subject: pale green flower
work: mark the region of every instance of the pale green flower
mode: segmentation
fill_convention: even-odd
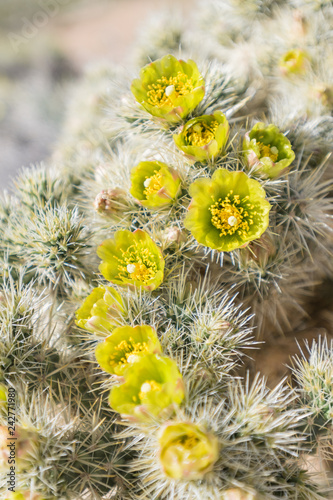
[[[292,49],[287,52],[280,58],[279,65],[280,69],[283,74],[287,76],[292,75],[304,75],[307,71],[309,67],[309,60],[308,56],[306,52],[300,49]]]
[[[229,134],[229,124],[224,114],[220,111],[216,111],[211,115],[205,115],[189,120],[183,127],[180,133],[173,135],[176,146],[183,151],[190,158],[197,161],[205,162],[221,153],[225,147]]]
[[[151,353],[161,353],[161,347],[156,332],[151,326],[145,325],[132,327],[128,326],[119,327],[114,329],[111,336],[107,337],[104,342],[98,344],[95,353],[96,359],[102,369],[109,373],[121,376],[131,364],[140,360],[144,356]]]
[[[269,178],[274,178],[286,172],[288,168],[295,158],[295,154],[292,149],[290,141],[284,136],[274,124],[269,125],[259,122],[254,126],[250,132],[246,133],[243,143],[243,153],[249,167],[255,169],[255,171]]]
[[[98,286],[100,287],[95,288],[85,300],[81,307],[76,312],[76,319],[75,323],[80,327],[92,332],[109,332],[116,326],[121,315],[124,311],[124,303],[119,293],[114,288],[110,287]]]
[[[174,423],[172,422],[167,424],[161,429],[159,438],[160,454],[160,462],[163,470],[166,475],[174,479],[184,479],[188,480],[201,479],[212,467],[218,458],[218,441],[216,437],[204,431],[196,425],[192,423],[180,422]]]
[[[130,366],[125,373],[125,382],[118,386],[112,388],[109,399],[110,405],[114,410],[133,420],[144,421],[148,421],[160,417],[164,414],[170,414],[182,401],[184,397],[184,386],[182,377],[175,362],[169,358],[158,355],[148,354]]]
[[[98,247],[97,252],[98,256],[102,259],[99,269],[103,276],[111,282],[120,285],[132,285],[143,288],[147,290],[154,290],[162,283],[164,275],[164,270],[165,262],[161,251],[146,232],[139,229],[133,232],[126,230],[121,230],[116,232],[113,239],[106,240]]]
[[[133,81],[131,87],[132,92],[139,103],[152,115],[160,118],[170,123],[177,123],[187,116],[194,110],[203,98],[205,93],[204,80],[197,67],[194,61],[190,60],[186,61],[178,60],[172,55],[167,55],[141,68],[140,78]]]
[[[192,198],[184,224],[198,242],[213,249],[229,252],[243,246],[249,242],[260,237],[268,227],[269,221],[269,213],[271,206],[265,198],[266,194],[258,181],[251,179],[243,172],[229,171],[225,169],[217,169],[211,179],[205,178],[198,179],[191,184],[189,192]]]
[[[131,172],[131,188],[130,193],[135,198],[144,206],[150,208],[156,208],[167,205],[172,204],[180,191],[180,180],[179,176],[175,170],[163,163],[158,161],[145,161],[139,163]]]

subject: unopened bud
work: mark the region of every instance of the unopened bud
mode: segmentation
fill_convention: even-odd
[[[177,226],[173,226],[164,230],[162,234],[163,241],[168,244],[175,243],[180,243],[186,241],[186,236],[183,230],[182,230]]]
[[[96,196],[94,203],[94,207],[97,212],[103,215],[107,216],[111,216],[122,213],[126,204],[126,191],[120,188],[111,189],[103,190]]]
[[[293,14],[294,35],[296,35],[296,37],[303,37],[307,34],[308,28],[308,24],[304,15],[300,10],[295,10]]]
[[[313,92],[314,98],[320,100],[323,105],[332,108],[333,106],[333,85],[329,86],[330,85],[319,85],[313,89]]]

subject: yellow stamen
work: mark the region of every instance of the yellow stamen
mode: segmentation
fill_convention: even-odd
[[[112,364],[117,363],[118,365],[122,365],[132,361],[130,358],[139,355],[143,353],[148,353],[149,351],[148,344],[145,342],[140,343],[140,342],[135,343],[131,336],[127,342],[127,340],[123,340],[115,347],[114,352],[110,357],[110,361]]]
[[[266,145],[260,142],[258,142],[257,145],[259,146],[260,152],[260,158],[264,157],[268,157],[272,159],[273,163],[274,162],[277,160],[278,156],[278,151],[276,147],[275,146],[271,147],[270,144]]]
[[[199,441],[199,439],[193,434],[189,434],[185,436],[184,436],[178,440],[177,440],[175,444],[179,444],[183,447],[190,450],[191,449],[192,449],[196,446]]]
[[[125,251],[121,249],[122,257],[117,259],[119,262],[118,268],[119,272],[119,278],[125,282],[129,279],[141,282],[145,284],[155,277],[157,270],[157,265],[154,259],[154,256],[148,248],[140,248],[134,244]]]
[[[161,385],[155,381],[153,380],[149,380],[142,384],[140,394],[139,392],[139,396],[140,400],[145,399],[147,394],[152,391],[156,392],[161,390]]]
[[[248,209],[252,209],[255,207],[248,202],[248,196],[244,197],[241,201],[239,195],[233,195],[233,191],[230,191],[223,201],[222,197],[208,208],[212,215],[211,222],[216,228],[221,230],[220,236],[232,235],[237,232],[238,236],[245,236],[249,230],[249,226],[253,224],[253,220],[249,214]],[[250,215],[256,215],[255,211]]]
[[[203,146],[207,144],[215,138],[215,133],[219,125],[219,123],[215,120],[209,124],[205,123],[206,122],[197,123],[192,126],[186,131],[185,136],[185,140],[188,145],[199,146]]]
[[[156,80],[156,82],[149,85],[148,84],[147,101],[151,105],[160,107],[166,104],[171,105],[173,104],[170,98],[171,94],[173,96],[173,100],[179,96],[185,95],[189,93],[194,89],[194,85],[192,79],[185,74],[179,71],[176,76],[172,76],[168,78],[164,76]]]
[[[151,178],[146,177],[146,181],[144,183],[145,188],[143,192],[143,194],[147,197],[148,195],[157,193],[163,186],[162,184],[162,180],[163,178],[161,173],[155,170],[154,174]]]

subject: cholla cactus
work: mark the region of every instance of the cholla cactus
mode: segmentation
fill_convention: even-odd
[[[294,361],[293,374],[298,386],[299,397],[304,405],[308,408],[309,413],[307,427],[307,431],[316,436],[320,436],[320,444],[325,446],[330,458],[332,450],[331,447],[333,435],[333,404],[332,381],[333,376],[332,369],[333,343],[328,343],[327,339],[321,340],[320,338],[317,343],[313,341],[312,346],[306,345],[309,356],[302,352],[300,357],[295,357]]]
[[[49,165],[24,170],[0,203],[1,266],[0,313],[0,467],[5,471],[9,456],[5,443],[14,435],[16,491],[10,491],[6,479],[1,482],[1,495],[10,500],[101,500],[113,499],[218,500],[317,500],[329,497],[329,485],[316,482],[306,467],[306,457],[322,448],[329,457],[332,434],[332,346],[324,339],[293,360],[294,387],[283,380],[273,389],[259,375],[242,377],[250,349],[261,347],[258,340],[289,333],[307,321],[308,303],[320,282],[332,278],[332,189],[330,56],[327,50],[333,9],[328,2],[222,0],[206,2],[193,12],[190,30],[181,21],[170,29],[168,18],[160,18],[158,30],[147,31],[138,54],[142,67],[131,68],[132,77],[112,66],[93,71],[75,92],[62,139]],[[15,412],[17,419],[13,432],[10,417]]]

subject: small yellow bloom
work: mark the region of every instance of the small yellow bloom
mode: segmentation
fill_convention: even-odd
[[[224,114],[220,111],[216,111],[211,115],[205,115],[189,120],[184,126],[180,133],[173,136],[176,145],[180,149],[190,158],[197,161],[205,162],[212,158],[217,156],[221,152],[225,146],[229,135],[229,124]]]
[[[164,472],[168,476],[174,479],[184,479],[188,480],[201,479],[212,467],[218,458],[218,441],[216,437],[205,432],[196,425],[192,423],[178,422],[180,423],[168,423],[161,429],[159,438],[160,452],[160,462]]]
[[[169,123],[177,123],[187,116],[200,102],[204,96],[204,80],[199,71],[194,61],[190,60],[186,62],[182,60],[177,60],[173,55],[167,55],[143,67],[140,72],[140,78],[133,81],[131,87],[132,92],[139,103],[152,115],[160,118]]]
[[[244,138],[243,145],[244,156],[249,167],[255,169],[255,171],[265,177],[274,178],[279,176],[286,172],[289,166],[296,157],[292,149],[290,141],[279,130],[274,124],[266,125],[262,122],[258,122],[254,126],[251,131],[246,133]]]
[[[76,319],[75,323],[80,327],[92,332],[109,332],[116,326],[119,319],[124,310],[124,303],[119,293],[114,288],[110,287],[98,286],[100,287],[95,288],[85,300],[81,307],[76,312]]]
[[[150,208],[155,208],[167,205],[172,204],[180,190],[180,179],[176,171],[160,161],[144,161],[146,162],[141,162],[131,171],[131,195],[135,198],[144,206]]]
[[[173,411],[175,407],[181,403],[184,397],[184,386],[182,378],[175,362],[167,357],[163,357],[157,354],[147,354],[129,366],[124,374],[125,378],[125,382],[118,386],[113,387],[110,393],[109,402],[111,407],[116,411],[124,415],[133,420],[140,421],[150,421],[154,418],[158,418],[163,415],[168,415]]]
[[[265,192],[258,181],[251,179],[243,172],[234,172],[223,169],[217,169],[211,179],[204,178],[198,179],[191,184],[189,191],[192,198],[184,224],[198,242],[213,249],[228,252],[241,247],[245,244],[260,237],[267,228],[269,221],[270,204],[265,198]]]
[[[107,337],[104,342],[100,343],[97,347],[95,353],[96,359],[102,369],[110,373],[118,376],[122,376],[128,367],[132,364],[140,360],[145,355],[153,353],[157,354],[161,352],[161,347],[156,333],[152,326],[144,325],[134,327],[126,326],[115,328],[111,336]]]
[[[298,49],[293,49],[285,53],[281,58],[279,64],[280,69],[283,74],[287,76],[294,75],[304,75],[310,66],[310,62],[308,56],[304,50]]]
[[[157,288],[163,280],[164,272],[164,259],[160,250],[155,243],[146,232],[139,229],[133,232],[127,230],[117,231],[112,239],[105,240],[97,249],[97,254],[103,260],[99,267],[103,276],[113,283],[121,285],[133,285],[144,288],[147,290],[153,290]]]

